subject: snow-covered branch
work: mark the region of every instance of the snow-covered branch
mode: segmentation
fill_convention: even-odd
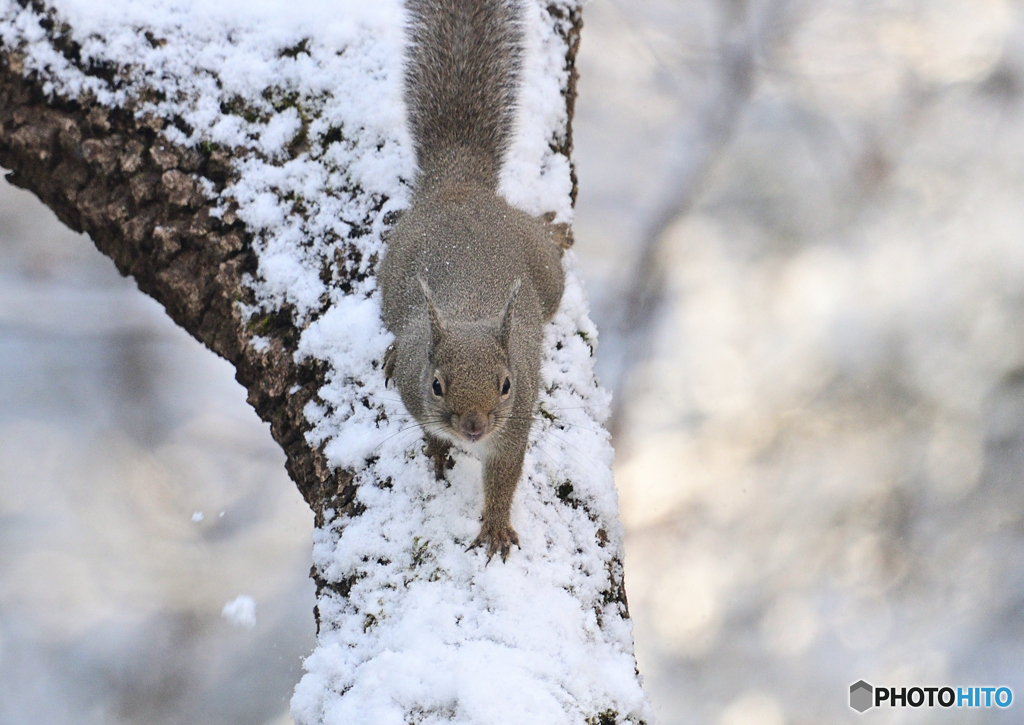
[[[85,232],[187,331],[234,364],[251,402],[286,452],[288,470],[316,515],[313,574],[318,586],[319,643],[292,703],[299,723],[617,723],[649,720],[648,706],[637,682],[622,576],[622,547],[605,419],[609,399],[595,384],[591,360],[596,337],[570,253],[563,306],[548,329],[540,407],[512,516],[523,546],[503,565],[465,548],[476,533],[481,497],[479,463],[458,450],[445,481],[435,481],[417,428],[384,382],[379,363],[389,340],[380,323],[374,269],[384,250],[383,234],[406,203],[413,170],[401,99],[404,12],[399,1],[324,0],[200,3],[138,0],[36,2],[0,0],[0,160],[13,182],[34,192],[70,227]],[[581,23],[576,0],[526,1],[527,52],[517,137],[501,184],[507,198],[533,213],[552,212],[570,222],[575,185],[570,162],[575,50]]]

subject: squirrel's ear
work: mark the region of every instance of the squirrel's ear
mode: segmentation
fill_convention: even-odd
[[[417,277],[423,291],[430,321],[432,336],[432,342],[436,345],[442,335],[446,330],[446,323],[440,311],[437,307],[434,301],[429,287],[427,283],[422,277]]]
[[[514,320],[514,304],[521,286],[521,279],[516,279],[512,286],[509,296],[501,316],[498,331],[498,338],[502,347],[508,352],[511,331]]]

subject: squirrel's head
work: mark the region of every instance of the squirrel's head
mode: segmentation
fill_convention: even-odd
[[[515,375],[511,367],[509,347],[514,319],[513,307],[520,285],[518,279],[514,284],[502,313],[496,318],[468,322],[447,320],[435,304],[427,284],[421,279],[431,327],[431,343],[427,365],[422,378],[425,419],[423,423],[429,432],[440,437],[472,443],[480,442],[502,427],[512,413],[516,389]]]

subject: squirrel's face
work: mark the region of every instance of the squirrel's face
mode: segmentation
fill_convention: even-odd
[[[449,439],[471,443],[481,442],[501,428],[512,413],[515,390],[514,376],[508,365],[507,355],[496,336],[477,328],[473,330],[449,330],[433,347],[423,381],[423,396],[427,427],[431,432]]]
[[[420,423],[431,433],[455,441],[479,443],[501,429],[512,414],[516,392],[516,381],[509,362],[513,327],[515,321],[513,307],[520,288],[519,279],[513,284],[503,310],[497,318],[473,321],[448,320],[435,303],[427,283],[420,277],[430,330],[430,349],[421,380],[424,416]]]

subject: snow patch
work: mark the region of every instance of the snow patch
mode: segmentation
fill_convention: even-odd
[[[240,628],[251,630],[255,628],[257,622],[256,617],[256,603],[253,597],[246,595],[240,595],[224,605],[221,615],[233,625]]]

